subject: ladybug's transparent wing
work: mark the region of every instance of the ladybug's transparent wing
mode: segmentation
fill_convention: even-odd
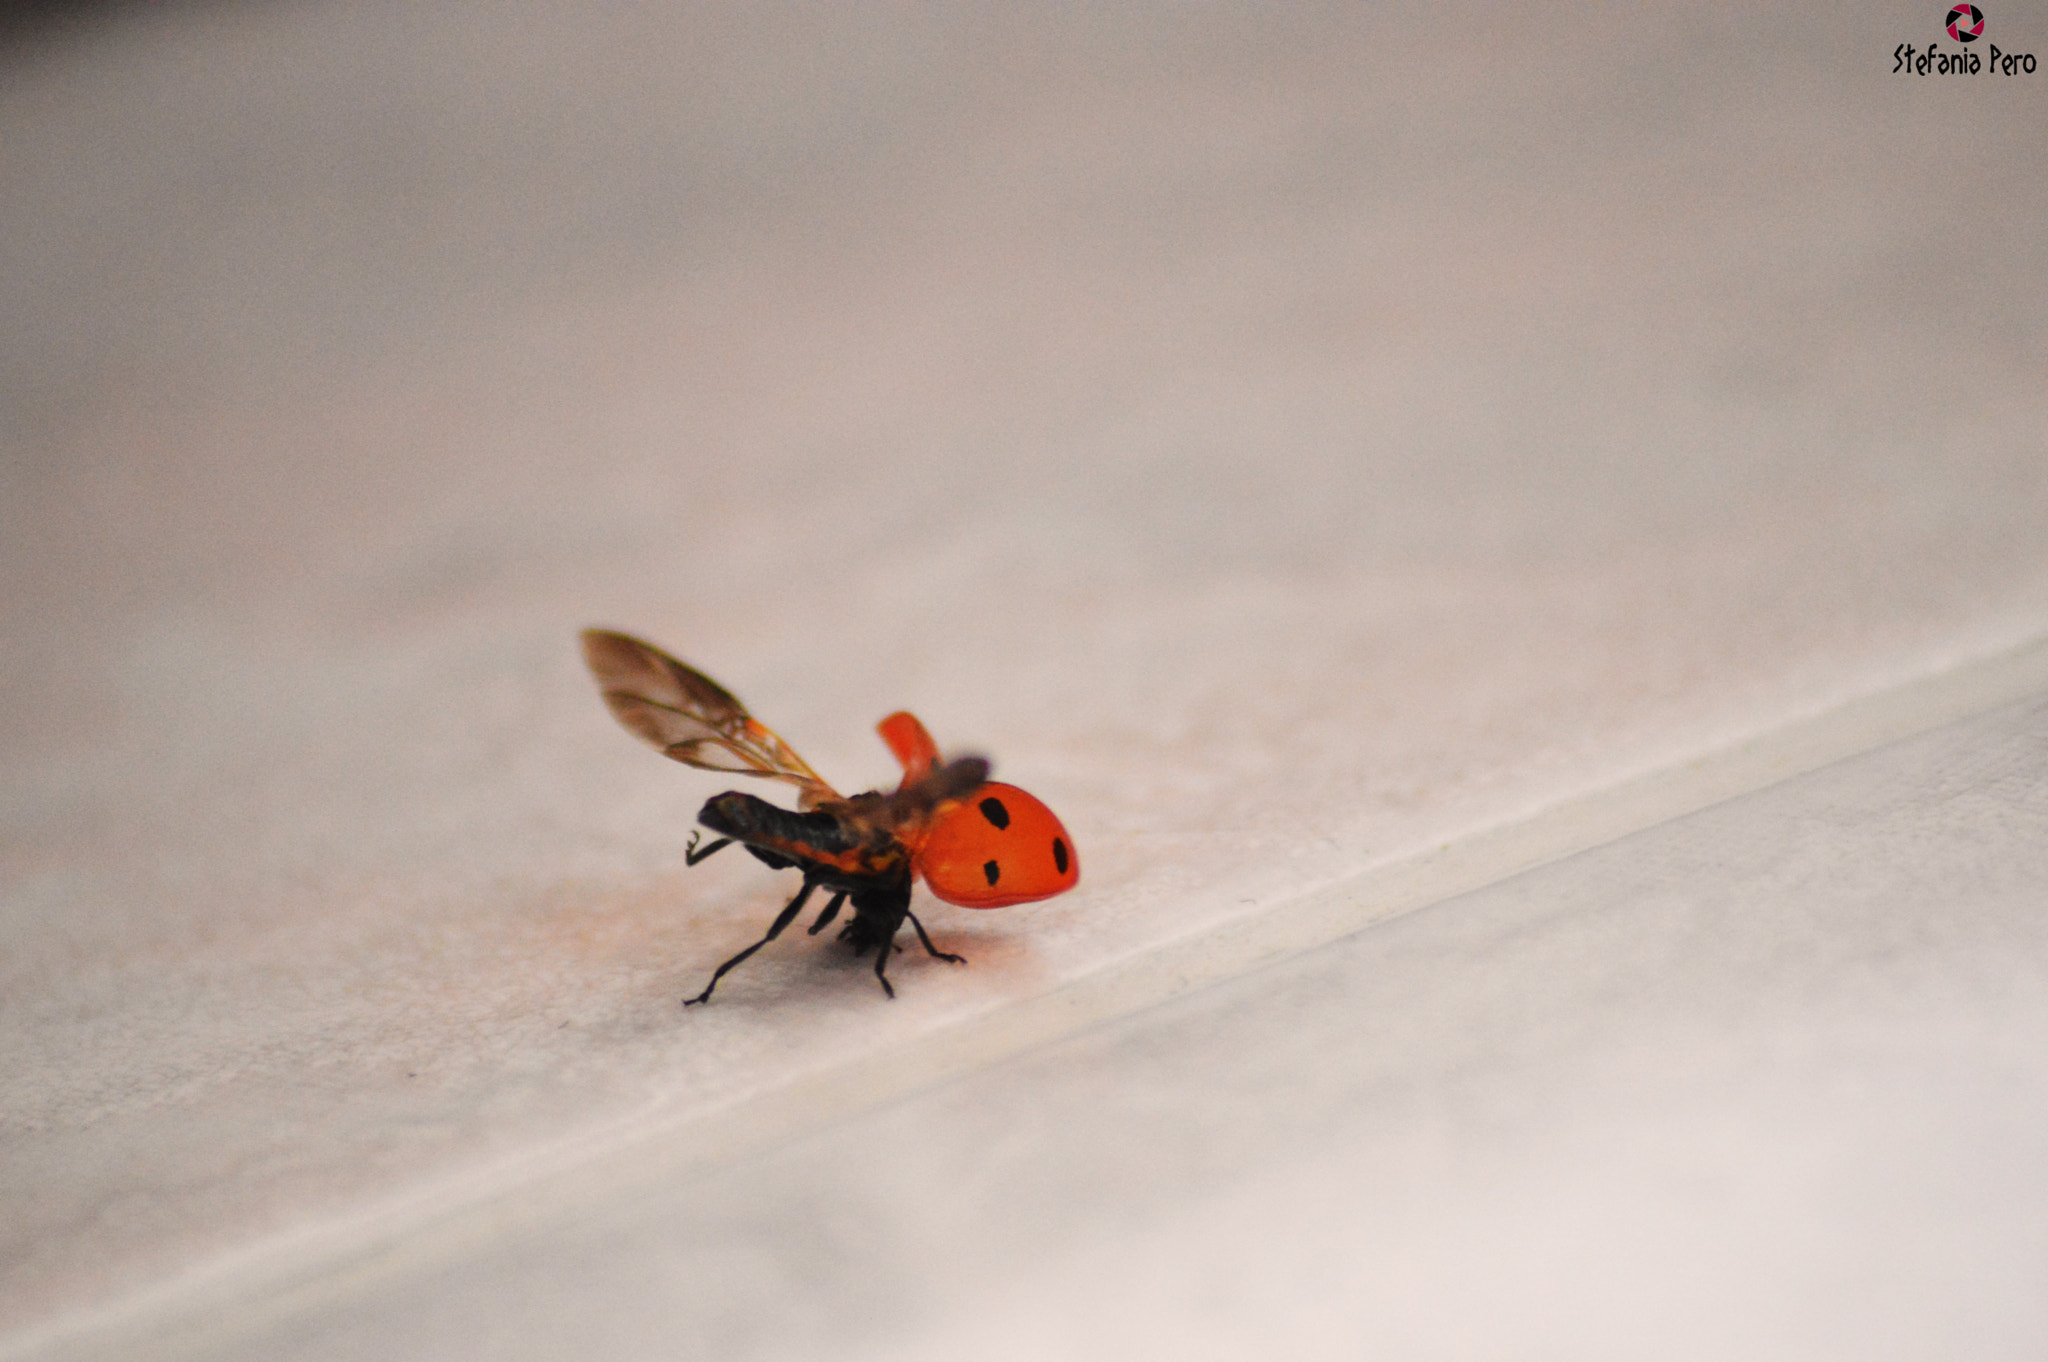
[[[585,659],[613,715],[622,726],[676,760],[706,770],[753,775],[786,781],[798,787],[800,806],[806,810],[841,797],[776,735],[752,717],[737,699],[713,681],[650,644],[621,633],[590,628],[581,635]]]
[[[968,756],[931,766],[920,776],[907,777],[903,785],[893,792],[855,797],[855,816],[914,844],[941,807],[964,798],[987,783],[992,768],[987,758]]]

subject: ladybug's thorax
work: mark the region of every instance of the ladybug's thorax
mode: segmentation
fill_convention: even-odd
[[[914,866],[936,897],[960,907],[993,908],[1051,897],[1072,887],[1078,880],[1078,862],[1071,839],[1055,814],[1040,800],[1015,786],[990,781],[940,812],[911,847]]]

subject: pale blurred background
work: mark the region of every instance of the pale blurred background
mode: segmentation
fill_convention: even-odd
[[[488,1325],[497,1355],[1202,1355],[1280,1332],[1302,1356],[1925,1356],[1962,1319],[1977,1356],[2038,1356],[2048,1338],[2040,1216],[2048,1104],[2042,711],[2024,665],[1990,716],[1704,815],[1300,956],[1278,979],[1146,968],[1190,940],[1252,941],[1292,905],[1521,821],[1881,696],[1936,694],[1866,745],[1970,710],[1917,685],[2022,656],[2048,632],[2047,75],[1895,75],[1895,48],[1950,43],[1939,6],[1120,6],[159,3],[17,13],[0,36],[0,1356],[466,1356]],[[1081,848],[1079,892],[1005,914],[929,913],[967,970],[901,957],[893,1006],[828,942],[777,943],[687,1016],[677,1002],[768,920],[789,886],[733,856],[686,871],[688,824],[720,781],[659,761],[613,728],[576,660],[574,631],[595,622],[642,632],[722,680],[844,790],[889,778],[873,721],[901,706],[1058,808]],[[1977,50],[2048,51],[2048,20],[1994,8]],[[1343,1231],[1245,1217],[1326,1197]],[[1967,1145],[1969,1178],[1914,1181]],[[1101,1003],[1105,968],[1153,980]],[[1850,866],[1898,872],[1829,898]]]

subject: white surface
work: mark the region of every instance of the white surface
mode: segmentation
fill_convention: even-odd
[[[656,1114],[748,1113],[761,1094],[858,1081],[864,1060],[1002,1017],[1112,965],[1502,824],[2048,634],[2048,397],[2040,85],[1893,77],[1892,47],[1940,36],[1919,6],[1835,15],[1721,7],[1691,16],[1405,12],[1131,9],[1114,16],[794,11],[739,17],[309,5],[141,9],[88,33],[0,54],[0,573],[0,1328],[93,1351],[101,1326],[341,1223],[507,1179]],[[871,722],[902,705],[1055,805],[1080,843],[1082,891],[996,916],[933,915],[968,970],[900,966],[898,1004],[816,942],[762,953],[701,1016],[675,1003],[773,911],[781,883],[738,863],[682,869],[686,823],[717,784],[654,759],[610,726],[573,656],[584,623],[635,628],[717,675],[844,788],[888,774]],[[1998,15],[2003,42],[2048,51],[2025,15]]]
[[[1711,809],[1388,924],[761,1154],[509,1231],[454,1266],[336,1297],[219,1355],[236,1358],[818,1356],[913,1358],[1538,1357],[2032,1358],[2048,1347],[2048,1217],[2048,913],[2048,694]]]

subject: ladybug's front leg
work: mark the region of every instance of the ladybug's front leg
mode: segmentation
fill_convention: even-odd
[[[896,995],[886,976],[887,963],[895,949],[894,940],[908,912],[912,886],[907,865],[901,865],[895,872],[866,879],[852,894],[853,919],[841,935],[858,954],[872,948],[877,954],[874,970],[877,980],[890,998]]]
[[[886,976],[887,963],[896,949],[894,939],[908,911],[908,883],[899,888],[892,885],[878,894],[854,895],[855,917],[845,934],[858,952],[872,946],[876,953],[874,975],[887,995],[893,999],[896,992]]]
[[[895,990],[886,977],[886,967],[890,957],[896,949],[893,939],[896,931],[900,926],[901,920],[900,915],[876,944],[875,976],[890,999],[895,998]]]
[[[920,941],[931,957],[953,963],[966,963],[966,958],[961,955],[943,952],[936,949],[929,935],[919,919],[906,906],[905,915],[915,929]]]

